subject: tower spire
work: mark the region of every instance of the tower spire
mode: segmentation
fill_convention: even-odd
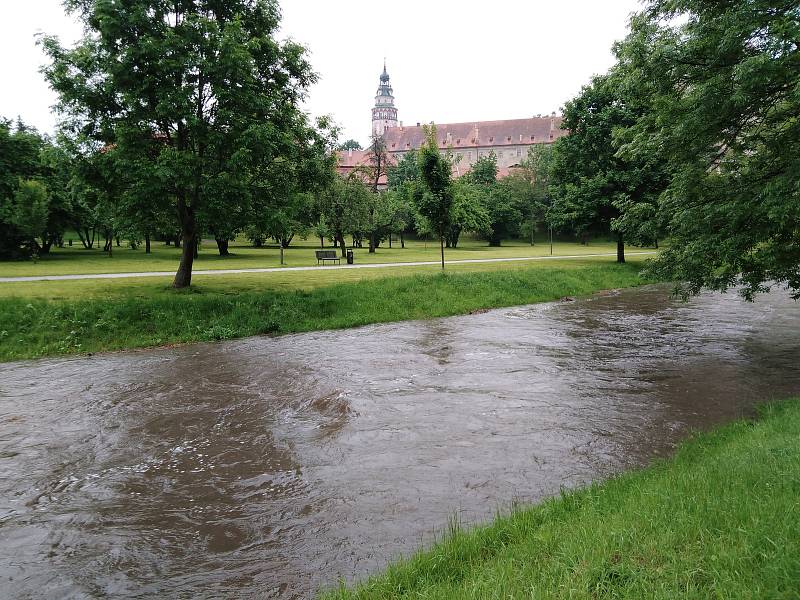
[[[372,110],[372,127],[373,135],[382,136],[387,128],[397,126],[397,110],[394,104],[393,90],[390,83],[390,78],[387,70],[385,56],[384,58],[384,64],[377,93],[375,97],[375,104]]]

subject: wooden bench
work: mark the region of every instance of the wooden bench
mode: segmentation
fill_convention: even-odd
[[[337,264],[340,264],[341,258],[338,254],[336,250],[316,250],[315,253],[318,264],[319,265],[321,261],[324,265],[326,261],[336,261]]]

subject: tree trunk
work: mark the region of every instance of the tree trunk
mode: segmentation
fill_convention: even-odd
[[[320,247],[323,248],[324,248],[324,236],[319,236],[320,240]]]
[[[183,245],[180,264],[173,281],[173,287],[179,289],[191,286],[192,272],[192,267],[197,246],[196,237],[196,225],[194,213],[192,208],[186,205],[185,197],[178,200],[179,208],[179,216],[181,221],[182,231],[182,239]],[[176,246],[179,246],[180,240],[176,239]]]
[[[375,241],[375,236],[372,232],[369,236],[369,248],[368,252],[371,253],[375,253],[376,248]]]
[[[150,234],[148,233],[146,234],[145,235],[145,253],[150,255],[151,251],[151,243]]]
[[[401,230],[400,235],[401,249],[403,249],[405,248],[404,241],[404,236],[402,231]]]
[[[392,234],[390,231],[389,236],[389,249],[392,249]]]
[[[175,236],[175,247],[179,249],[181,248],[181,236],[179,235],[177,236]]]
[[[227,239],[215,238],[218,247],[219,255],[222,256],[229,256],[229,242]]]
[[[617,263],[625,263],[624,242],[622,234],[620,233],[617,240]]]
[[[199,255],[199,251],[200,237],[197,233],[195,236],[195,240],[193,254],[194,259],[197,259]]]
[[[119,236],[116,236],[115,240],[116,242],[116,246],[119,247],[121,246],[121,241]]]
[[[443,271],[445,268],[445,264],[444,257],[445,253],[444,246],[444,236],[440,235],[440,239],[441,261],[441,267]]]
[[[340,248],[342,257],[346,257],[346,247],[343,234],[340,233],[338,236],[338,241]]]

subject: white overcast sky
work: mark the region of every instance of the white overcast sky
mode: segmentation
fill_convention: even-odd
[[[596,73],[603,73],[612,65],[611,44],[625,35],[629,15],[640,8],[639,0],[403,0],[392,2],[370,0],[281,0],[284,18],[281,35],[308,46],[314,68],[321,79],[311,90],[305,108],[314,115],[330,114],[342,128],[341,139],[354,138],[365,144],[370,133],[370,113],[385,55],[400,118],[406,125],[432,121],[440,123],[519,118],[556,111]],[[72,43],[81,32],[74,20],[64,14],[60,0],[0,0],[0,86],[0,116],[14,119],[17,115],[45,132],[53,132],[56,120],[50,109],[56,99],[37,70],[46,60],[34,39],[38,31],[58,35],[64,43]]]

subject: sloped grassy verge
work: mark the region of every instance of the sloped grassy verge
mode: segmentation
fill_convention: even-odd
[[[166,345],[187,342],[229,339],[260,334],[275,334],[350,327],[376,323],[464,314],[475,310],[554,300],[564,296],[584,295],[603,289],[634,286],[642,283],[639,273],[642,264],[597,263],[573,268],[543,267],[473,273],[454,273],[405,276],[338,284],[307,290],[272,290],[240,292],[234,289],[206,291],[200,285],[187,292],[176,292],[168,289],[150,290],[148,296],[120,297],[52,301],[40,299],[11,297],[0,298],[0,361]]]

